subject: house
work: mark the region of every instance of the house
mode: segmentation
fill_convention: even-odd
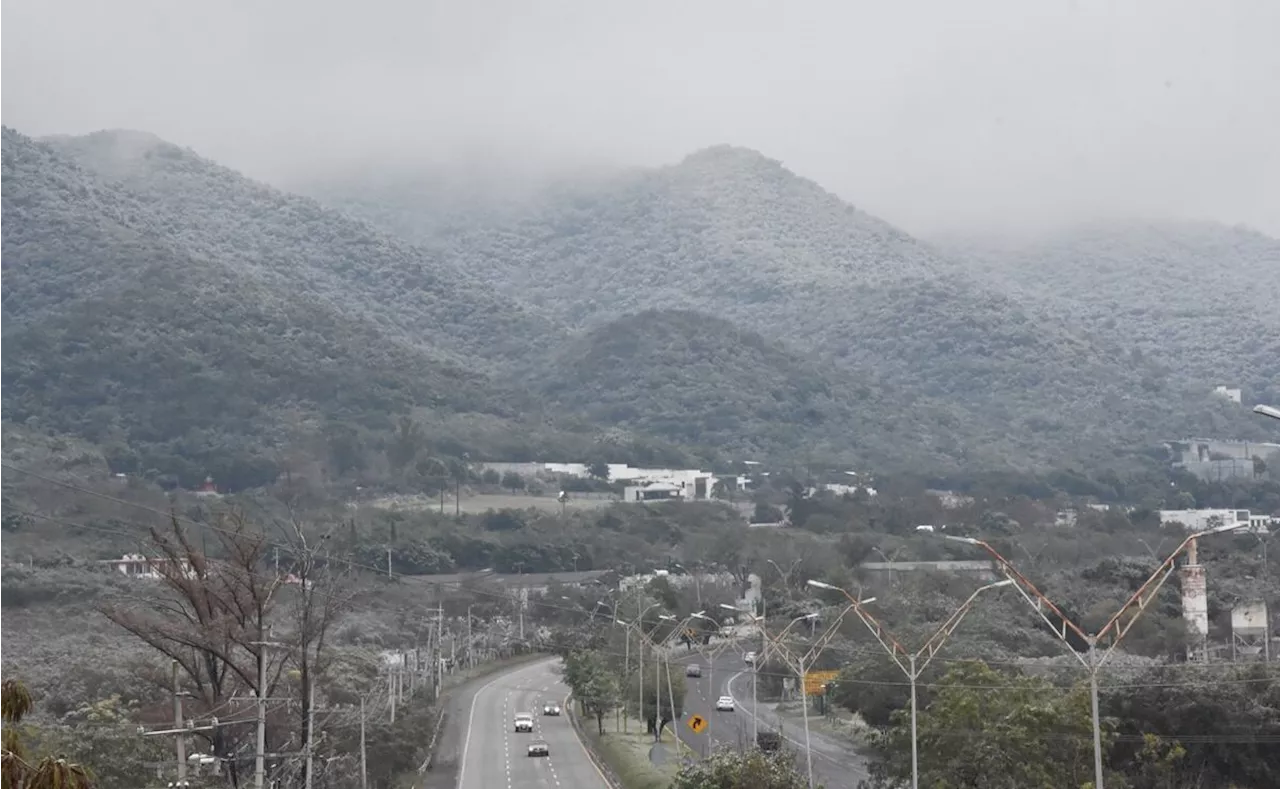
[[[1213,509],[1200,509],[1196,510],[1160,510],[1159,513],[1162,527],[1177,523],[1183,525],[1188,531],[1199,532],[1230,524],[1246,524],[1252,526],[1253,519],[1249,510]]]
[[[1243,479],[1253,479],[1257,477],[1262,467],[1280,455],[1280,443],[1236,441],[1198,438],[1188,438],[1177,441],[1165,442],[1173,457],[1173,465],[1207,481],[1218,481],[1236,478]]]
[[[217,497],[221,496],[215,485],[212,477],[208,475],[202,485],[195,493],[196,496],[205,497]]]
[[[678,485],[670,482],[649,482],[634,486],[625,487],[623,501],[628,502],[642,502],[681,501],[685,499],[686,488],[682,485]]]
[[[124,554],[121,559],[105,560],[99,563],[112,566],[117,572],[131,578],[160,579],[168,574],[166,570],[172,560],[165,558],[149,558],[141,554]],[[184,557],[180,562],[182,574],[188,577],[192,575],[191,563]]]
[[[1241,404],[1242,400],[1242,390],[1239,388],[1229,388],[1224,385],[1219,385],[1215,387],[1213,394],[1226,399],[1236,404]]]

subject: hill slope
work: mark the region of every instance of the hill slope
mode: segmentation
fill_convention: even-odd
[[[411,339],[361,309],[346,309],[312,290],[282,286],[282,276],[224,252],[241,242],[239,235],[217,236],[207,222],[176,223],[171,213],[154,211],[154,202],[87,172],[52,148],[6,128],[3,134],[4,418],[41,429],[77,435],[102,445],[116,470],[159,473],[191,487],[209,473],[231,489],[272,480],[283,450],[307,441],[323,463],[324,437],[332,426],[355,430],[375,452],[400,415],[428,414],[431,452],[473,450],[479,458],[579,451],[591,442],[590,428],[579,424],[572,435],[546,422],[535,400],[497,387],[485,376],[455,364],[449,351],[433,352],[426,338]],[[289,239],[303,232],[289,225],[288,203],[276,216],[278,238]],[[495,328],[502,315],[482,315],[471,325],[476,332]],[[206,231],[194,250],[186,243],[198,228]],[[305,264],[297,257],[286,262],[295,270]]]
[[[685,310],[651,310],[621,318],[596,328],[564,349],[539,379],[540,390],[558,406],[582,412],[590,421],[620,425],[687,445],[711,446],[734,457],[799,457],[874,460],[883,468],[896,462],[922,461],[923,442],[917,441],[905,453],[880,441],[895,430],[904,438],[913,427],[908,419],[891,419],[892,408],[877,388],[852,382],[808,356],[717,318]]]
[[[519,360],[557,336],[552,325],[511,299],[500,297],[456,261],[426,252],[310,200],[263,185],[150,134],[127,131],[106,131],[79,137],[50,137],[46,143],[84,169],[125,187],[141,201],[166,231],[192,255],[222,260],[238,271],[253,274],[269,285],[332,304],[346,313],[360,315],[412,343],[420,343],[433,352],[450,352],[469,367],[481,360]]]
[[[1075,321],[1096,333],[1163,361],[1179,371],[1202,380],[1242,386],[1260,400],[1280,400],[1280,276],[1280,241],[1248,229],[1207,222],[1099,223],[1020,243],[999,243],[988,240],[957,241],[948,245],[965,264],[997,286]]]
[[[960,274],[952,260],[755,152],[724,146],[696,153],[674,166],[625,174],[608,183],[552,192],[521,221],[438,240],[440,245],[529,302],[572,323],[591,328],[626,314],[652,309],[690,309],[727,320],[822,359],[831,366],[893,394],[894,405],[914,408],[935,453],[956,462],[1022,466],[1107,458],[1181,434],[1252,435],[1263,430],[1246,416],[1208,401],[1207,386],[1154,361],[1135,362],[1126,343],[1095,337],[1067,316]]]

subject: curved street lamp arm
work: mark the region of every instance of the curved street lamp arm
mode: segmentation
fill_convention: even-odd
[[[984,592],[988,590],[1015,584],[1014,580],[1006,578],[1005,580],[992,583],[980,587],[973,592],[929,638],[914,656],[916,673],[922,672],[941,649],[966,615],[972,608],[977,598]]]
[[[1006,578],[1012,581],[1022,596],[1058,638],[1070,646],[1067,636],[1068,632],[1074,633],[1089,645],[1094,645],[1094,639],[1070,619],[1028,579],[1019,572],[1013,564],[986,542],[973,538],[950,535],[942,535],[943,539],[978,546],[987,552],[995,561]],[[1071,652],[1089,668],[1088,663],[1072,648]],[[1046,613],[1046,609],[1054,614],[1058,620],[1056,624]]]

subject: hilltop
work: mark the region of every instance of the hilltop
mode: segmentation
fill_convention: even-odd
[[[430,240],[426,223],[418,239],[467,262],[468,269],[567,323],[589,331],[625,315],[651,310],[687,309],[719,318],[803,353],[837,373],[892,394],[893,409],[911,409],[927,450],[941,464],[1050,467],[1070,462],[1109,463],[1128,453],[1148,450],[1172,434],[1251,435],[1262,430],[1246,416],[1205,396],[1212,384],[1179,373],[1157,359],[1144,360],[1122,337],[1096,335],[1088,325],[965,271],[957,261],[752,150],[720,145],[691,155],[674,165],[549,189],[520,218]],[[873,404],[863,411],[882,446],[903,445],[893,434],[894,412]],[[388,195],[381,211],[406,221],[418,208]]]
[[[368,224],[328,209],[310,199],[275,189],[149,134],[129,131],[105,131],[78,137],[51,137],[45,144],[80,168],[128,191],[184,250],[195,257],[221,260],[237,273],[251,275],[271,287],[341,307],[343,312],[371,320],[389,333],[474,368],[495,360],[520,359],[555,335],[552,324],[516,300],[497,296],[460,261],[419,249]]]
[[[575,454],[590,446],[596,431],[572,419],[552,421],[537,401],[490,380],[479,361],[465,366],[458,357],[468,348],[497,348],[529,338],[508,327],[526,325],[523,311],[437,267],[405,245],[307,201],[257,186],[163,144],[123,137],[124,171],[89,172],[61,152],[95,150],[114,138],[96,136],[91,146],[69,141],[47,146],[6,128],[3,135],[4,419],[39,430],[81,437],[101,446],[114,471],[141,473],[193,487],[209,473],[230,489],[269,483],[291,450],[306,445],[309,462],[333,473],[385,465],[386,441],[405,416],[425,421],[423,455],[526,457],[545,452]],[[372,295],[403,287],[408,272],[419,271],[420,282],[378,310]],[[135,175],[145,165],[171,177]],[[418,309],[403,320],[396,312],[405,303]]]

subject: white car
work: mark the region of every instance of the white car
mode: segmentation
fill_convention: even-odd
[[[716,712],[733,712],[733,696],[722,696],[716,700]]]
[[[744,662],[748,664],[754,664],[756,657],[756,652],[752,651],[746,653],[744,657]]]
[[[514,729],[516,733],[525,732],[533,733],[534,725],[533,716],[529,713],[519,713],[515,716]]]
[[[529,744],[527,751],[528,757],[545,757],[549,756],[549,745],[543,741],[538,741]]]

